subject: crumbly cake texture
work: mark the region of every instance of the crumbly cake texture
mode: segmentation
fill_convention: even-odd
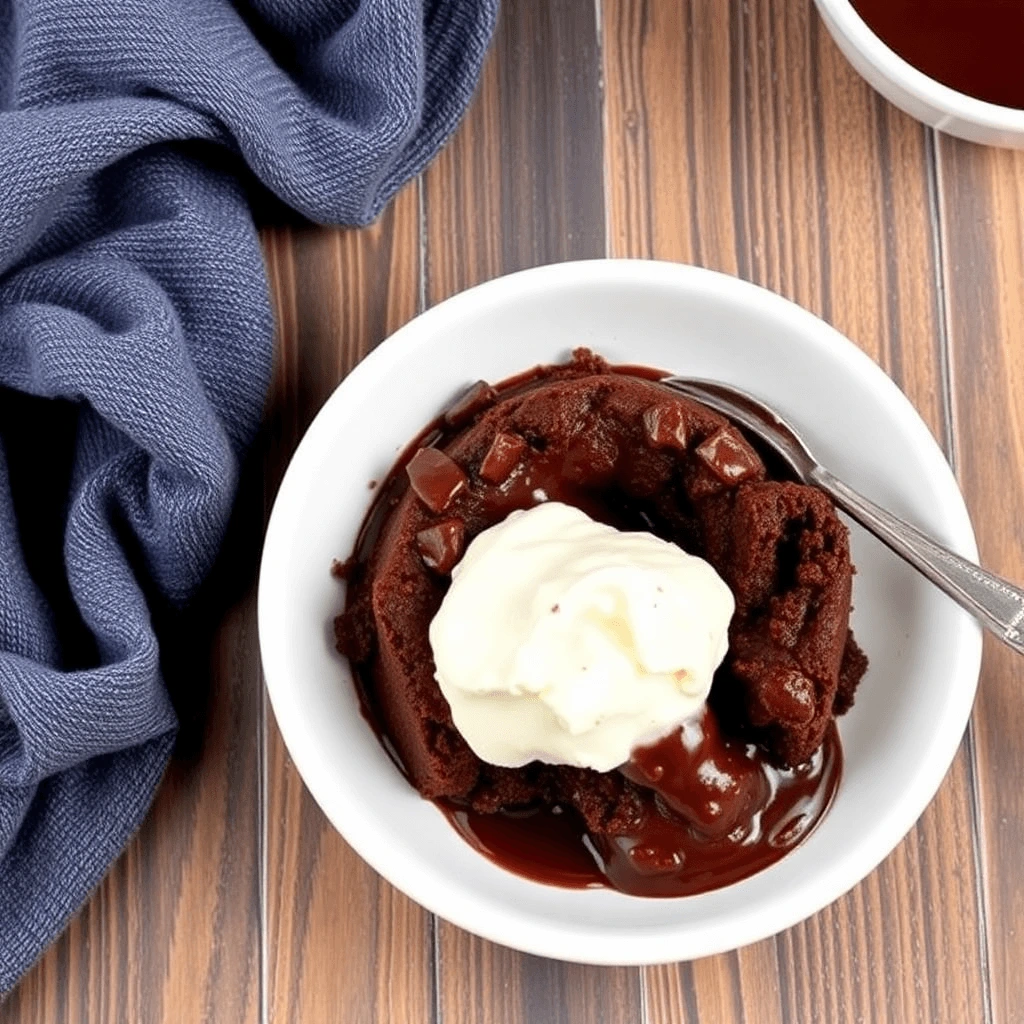
[[[529,382],[498,391],[481,387],[459,412],[441,446],[446,462],[431,452],[398,472],[414,483],[390,501],[368,560],[346,566],[349,587],[345,610],[335,623],[338,647],[352,662],[380,728],[391,739],[412,781],[424,796],[457,798],[484,812],[538,801],[573,805],[593,832],[612,835],[632,830],[644,812],[638,791],[622,774],[535,763],[517,769],[497,768],[478,759],[454,727],[448,706],[435,680],[427,629],[447,589],[450,568],[472,538],[516,509],[547,499],[563,501],[621,529],[646,529],[710,561],[736,595],[729,651],[712,687],[711,704],[725,731],[757,741],[780,766],[798,765],[814,754],[834,716],[848,710],[868,662],[848,631],[852,578],[848,533],[824,493],[792,482],[768,480],[764,463],[742,435],[721,416],[644,378],[615,371],[588,350],[578,350],[569,364],[542,368]]]

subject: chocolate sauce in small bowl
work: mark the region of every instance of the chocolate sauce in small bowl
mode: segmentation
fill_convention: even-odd
[[[1024,36],[1024,4],[1019,0],[853,0],[853,6],[873,31],[895,52],[928,76],[963,93],[988,102],[1024,110],[1024,77],[1020,52]]]
[[[561,806],[518,808],[485,815],[449,799],[436,801],[453,826],[475,849],[505,869],[538,882],[569,888],[609,887],[634,896],[677,897],[699,894],[737,882],[771,865],[804,841],[829,808],[841,779],[841,748],[835,724],[831,725],[820,748],[807,763],[789,770],[772,766],[757,747],[721,734],[711,712],[655,744],[637,751],[621,771],[644,788],[644,822],[632,833],[613,837],[591,834],[576,811]]]

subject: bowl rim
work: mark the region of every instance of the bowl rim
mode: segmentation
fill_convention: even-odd
[[[346,812],[357,806],[342,787],[332,786],[333,771],[315,744],[307,743],[303,711],[287,687],[287,647],[271,619],[273,599],[288,571],[284,560],[275,556],[301,508],[298,481],[316,471],[318,446],[333,434],[332,419],[348,395],[401,363],[408,350],[435,342],[439,332],[473,312],[511,298],[562,290],[566,285],[602,283],[674,286],[716,294],[793,325],[793,330],[828,348],[845,370],[883,392],[922,457],[939,474],[947,540],[960,555],[977,560],[977,546],[967,509],[949,465],[928,428],[905,395],[867,354],[825,321],[780,295],[737,277],[684,264],[653,260],[597,259],[540,266],[499,277],[458,293],[407,322],[360,362],[327,399],[295,451],[281,483],[267,527],[258,586],[258,630],[265,683],[285,745],[306,787],[337,831],[386,880],[429,911],[483,938],[536,955],[597,965],[645,965],[673,962],[727,951],[776,934],[826,907],[863,880],[903,839],[931,801],[950,768],[967,725],[978,684],[982,630],[975,621],[965,618],[949,677],[958,681],[923,763],[926,767],[880,816],[867,838],[860,836],[809,882],[771,894],[757,916],[746,913],[740,926],[733,920],[707,925],[699,936],[663,930],[617,936],[611,943],[608,935],[575,923],[539,921],[515,907],[482,907],[474,895],[448,883],[434,869],[390,849],[373,827],[343,829],[331,811],[346,803]]]
[[[858,50],[875,68],[895,85],[949,116],[960,118],[983,127],[1004,132],[1024,133],[1024,110],[979,99],[942,83],[918,69],[895,51],[877,35],[849,0],[816,0],[818,7],[828,14],[831,28],[842,33],[847,42]]]

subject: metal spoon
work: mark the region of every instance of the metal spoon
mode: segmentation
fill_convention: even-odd
[[[661,384],[700,402],[727,417],[763,441],[784,460],[802,483],[818,487],[829,495],[835,504],[920,572],[962,607],[971,613],[1004,642],[1018,652],[1024,653],[1024,590],[953,553],[907,522],[870,501],[837,478],[817,461],[792,425],[749,393],[720,382],[670,376],[662,379]]]

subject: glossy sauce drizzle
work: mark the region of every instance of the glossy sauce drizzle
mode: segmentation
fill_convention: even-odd
[[[1024,62],[1021,58],[1021,47],[1024,42],[1024,0],[853,0],[853,5],[876,34],[903,58],[929,76],[957,90],[986,101],[1016,108],[1024,108]]]
[[[621,771],[644,788],[644,820],[633,833],[614,837],[591,835],[575,811],[565,808],[529,808],[484,815],[450,800],[437,801],[449,820],[472,846],[502,867],[533,880],[565,887],[610,887],[629,894],[648,897],[671,897],[698,894],[736,882],[768,867],[802,842],[826,812],[840,782],[842,758],[837,730],[831,725],[822,745],[809,762],[794,769],[781,770],[768,763],[757,747],[721,734],[710,712],[701,721],[691,723],[653,746],[639,750]]]

